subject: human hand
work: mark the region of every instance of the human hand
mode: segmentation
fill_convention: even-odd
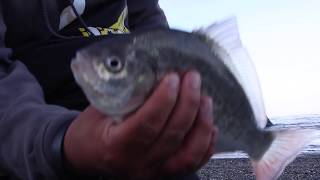
[[[139,110],[125,118],[124,122],[117,124],[111,119],[90,106],[75,119],[70,126],[67,131],[64,142],[64,152],[67,161],[72,168],[80,172],[105,174],[133,178],[149,178],[157,176],[170,175],[175,175],[180,173],[184,173],[198,169],[210,158],[213,152],[217,131],[212,122],[212,103],[209,97],[201,96],[200,89],[201,81],[198,73],[192,72],[188,72],[184,77],[180,87],[180,78],[175,74],[168,74],[155,90],[151,96]]]

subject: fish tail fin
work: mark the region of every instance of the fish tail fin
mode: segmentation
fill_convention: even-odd
[[[278,178],[289,163],[293,161],[302,149],[319,135],[319,131],[315,129],[293,129],[289,130],[270,130],[274,138],[271,144],[259,160],[253,160],[252,163],[257,180],[273,180]]]

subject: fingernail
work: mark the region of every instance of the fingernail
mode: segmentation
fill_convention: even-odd
[[[213,103],[212,98],[211,97],[207,97],[206,100],[207,107],[212,111]]]
[[[200,89],[201,83],[201,77],[199,73],[195,71],[193,71],[189,73],[188,76],[189,76],[188,79],[189,77],[188,81],[189,79],[189,84],[191,87],[191,88],[196,90]]]
[[[212,143],[216,143],[218,138],[218,133],[219,131],[217,127],[215,126],[214,125],[214,129],[212,133]]]
[[[204,98],[203,112],[204,110],[206,114],[207,113],[206,115],[208,116],[206,117],[213,117],[213,105],[212,98],[208,96]],[[206,118],[211,121],[212,121],[212,118]]]
[[[179,77],[176,73],[172,73],[167,76],[165,81],[170,89],[170,90],[175,91],[178,89],[179,85],[179,81],[180,81]]]
[[[212,112],[212,108],[213,104],[212,99],[211,97],[206,97],[205,100],[205,106],[208,111]]]

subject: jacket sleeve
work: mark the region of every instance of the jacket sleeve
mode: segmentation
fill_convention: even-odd
[[[61,151],[64,134],[68,126],[78,113],[58,106],[50,105],[45,103],[42,90],[35,78],[21,62],[17,60],[14,61],[9,59],[11,50],[5,47],[4,38],[6,29],[2,14],[2,1],[0,1],[0,174],[6,174],[15,179],[58,179],[59,171],[63,170]]]
[[[133,0],[127,0],[129,16],[129,26],[131,31],[141,31],[146,29],[157,28],[168,28],[168,23],[164,13],[160,7],[159,8],[158,0],[141,0],[137,1]]]

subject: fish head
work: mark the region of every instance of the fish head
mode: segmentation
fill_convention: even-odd
[[[156,76],[147,53],[144,53],[135,48],[133,41],[128,40],[126,41],[118,41],[111,44],[101,43],[97,43],[81,50],[77,52],[76,56],[71,63],[71,68],[76,81],[81,87],[90,103],[102,112],[112,116],[122,116],[135,110],[140,106],[141,106],[152,90],[155,82]]]

